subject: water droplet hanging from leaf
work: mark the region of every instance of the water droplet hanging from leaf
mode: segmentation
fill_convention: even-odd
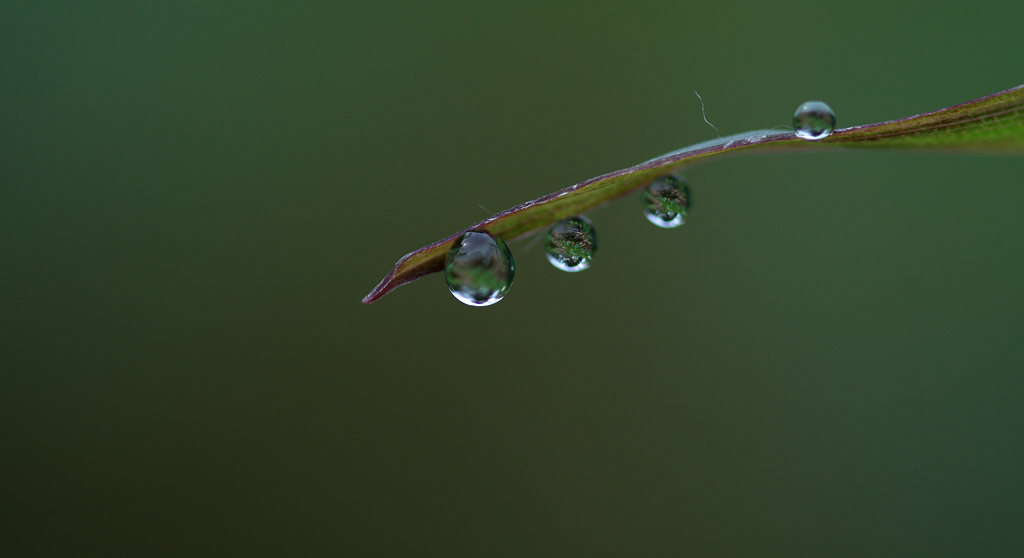
[[[692,196],[689,186],[684,178],[670,175],[655,179],[645,188],[641,195],[641,201],[645,217],[652,223],[663,228],[673,228],[684,224],[688,211],[692,204]]]
[[[558,269],[569,272],[577,272],[589,268],[598,246],[596,230],[589,220],[581,216],[574,216],[557,222],[549,228],[546,240],[547,259]]]
[[[449,250],[445,262],[445,272],[448,288],[459,301],[472,306],[489,306],[501,300],[509,290],[514,280],[515,270],[514,260],[510,250],[502,240],[483,230],[469,230],[458,237]]]

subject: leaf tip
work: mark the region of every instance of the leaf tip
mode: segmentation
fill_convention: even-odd
[[[391,284],[395,275],[395,269],[392,269],[369,293],[362,298],[361,302],[364,304],[371,304],[378,300],[395,287]]]

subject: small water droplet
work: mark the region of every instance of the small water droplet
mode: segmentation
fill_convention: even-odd
[[[589,268],[598,246],[598,241],[595,228],[589,220],[581,216],[575,216],[556,222],[548,231],[546,238],[547,259],[558,269],[569,272],[577,272]]]
[[[655,179],[642,191],[641,199],[644,215],[652,223],[663,228],[673,228],[684,224],[689,209],[692,204],[692,196],[689,186],[684,178],[670,175]]]
[[[509,290],[514,280],[515,266],[512,254],[506,244],[500,239],[483,230],[473,230],[465,231],[452,245],[445,260],[445,272],[448,288],[459,301],[472,306],[489,306],[501,300]]]
[[[828,137],[834,131],[836,120],[835,113],[826,103],[819,101],[809,101],[800,105],[794,115],[793,124],[797,137],[808,140],[818,140]]]

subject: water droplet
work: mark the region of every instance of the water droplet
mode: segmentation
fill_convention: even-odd
[[[797,137],[808,140],[819,140],[830,136],[835,128],[836,118],[834,112],[826,103],[819,101],[808,101],[799,106],[793,117],[793,124]]]
[[[547,259],[558,269],[569,272],[577,272],[589,268],[598,246],[598,241],[596,231],[591,222],[582,216],[575,216],[556,222],[548,231],[546,238]]]
[[[514,280],[515,266],[512,254],[506,244],[500,239],[483,230],[470,230],[463,233],[452,245],[445,260],[445,272],[448,288],[459,301],[472,306],[489,306],[501,300],[509,290]]]
[[[673,228],[684,224],[689,209],[692,204],[692,197],[690,189],[684,178],[675,176],[665,176],[653,180],[642,193],[641,200],[644,214],[651,223],[663,228]]]

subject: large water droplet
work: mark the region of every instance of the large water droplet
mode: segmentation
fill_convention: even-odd
[[[511,251],[503,241],[483,230],[469,230],[462,234],[451,246],[445,261],[445,272],[448,288],[459,301],[472,306],[489,306],[501,300],[509,290],[514,280],[515,266]]]
[[[675,176],[665,176],[653,180],[642,193],[641,200],[644,214],[648,220],[659,227],[668,228],[673,228],[684,224],[689,209],[692,204],[692,197],[690,189],[684,178]]]
[[[836,120],[834,112],[826,103],[819,101],[808,101],[799,106],[793,117],[793,124],[797,137],[809,140],[818,140],[828,137],[834,131]]]
[[[547,259],[557,268],[569,272],[575,272],[584,270],[590,267],[592,260],[597,249],[598,243],[596,231],[591,222],[582,216],[575,216],[556,222],[548,231],[546,242]]]

